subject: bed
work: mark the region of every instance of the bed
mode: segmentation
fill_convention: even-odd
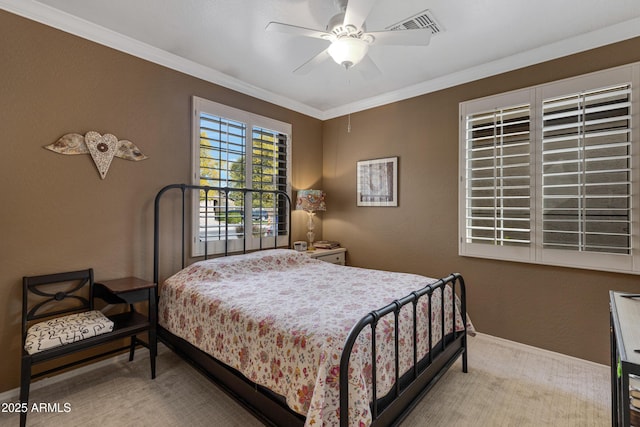
[[[276,235],[273,241],[256,251],[196,261],[168,277],[159,287],[158,332],[160,339],[216,381],[229,393],[269,425],[304,425],[377,426],[398,424],[419,400],[460,356],[463,370],[467,371],[467,320],[464,281],[458,273],[438,280],[422,276],[336,265],[313,259],[305,254],[278,246]],[[182,203],[189,199],[184,194],[202,187],[180,184],[166,187],[157,194],[155,211],[154,278],[159,281],[160,200],[166,192],[176,189],[182,193]],[[184,232],[188,209],[183,208],[181,241],[186,242]],[[290,201],[287,195],[272,192],[286,204],[290,219]],[[229,189],[217,189],[216,194],[228,194]],[[250,194],[252,190],[241,189],[243,194]],[[186,264],[183,246],[182,264]]]

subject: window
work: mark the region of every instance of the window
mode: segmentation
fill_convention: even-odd
[[[640,273],[640,236],[637,220],[640,201],[636,189],[639,175],[638,130],[638,95],[640,64],[626,66],[513,92],[461,103],[460,150],[460,255],[596,269]]]
[[[210,190],[207,195],[203,190],[193,201],[194,209],[197,213],[193,228],[193,255],[202,255],[204,251],[204,241],[208,242],[207,253],[222,253],[226,244],[229,251],[242,250],[246,243],[246,249],[256,249],[262,247],[272,247],[276,245],[286,245],[288,240],[288,207],[284,198],[268,194],[251,193],[246,195],[233,189],[248,188],[262,190],[279,190],[290,194],[289,170],[290,166],[289,142],[291,133],[291,125],[199,98],[193,97],[193,183],[197,185],[228,188],[228,191]]]

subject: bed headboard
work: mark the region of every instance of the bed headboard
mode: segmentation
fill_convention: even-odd
[[[186,240],[187,230],[194,230],[192,209],[199,209],[199,219],[198,230],[204,229],[204,233],[198,232],[199,240],[204,250],[201,255],[205,259],[210,258],[209,248],[211,235],[210,230],[217,230],[216,240],[224,246],[224,257],[230,254],[230,240],[241,241],[241,252],[245,253],[249,250],[259,250],[277,247],[291,247],[291,215],[292,205],[290,196],[285,191],[222,187],[216,187],[182,184],[171,184],[162,188],[155,197],[154,210],[154,264],[153,268],[154,282],[158,283],[159,275],[161,228],[161,201],[167,197],[167,193],[178,192],[181,196],[177,202],[181,207],[180,219],[181,251],[181,264],[184,269],[187,257]],[[259,241],[258,247],[247,248],[248,236]],[[254,207],[253,196],[258,196],[258,206]],[[240,226],[234,225],[230,226],[233,220],[240,220]],[[237,200],[241,201],[240,206],[234,206]],[[228,239],[231,234],[235,239]],[[259,232],[254,231],[257,225]],[[236,230],[230,233],[232,227]],[[264,202],[265,198],[271,201]],[[237,253],[235,249],[231,252]]]

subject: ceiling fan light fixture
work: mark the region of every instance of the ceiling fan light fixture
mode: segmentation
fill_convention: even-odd
[[[346,69],[348,69],[360,62],[368,52],[369,44],[365,41],[361,39],[353,37],[341,37],[336,40],[329,46],[328,51],[329,54],[336,63],[342,66]]]

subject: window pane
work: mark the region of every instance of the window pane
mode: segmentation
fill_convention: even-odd
[[[286,191],[287,186],[286,175],[287,153],[286,146],[286,135],[262,128],[254,127],[252,134],[252,189]],[[264,194],[254,193],[252,201],[253,234],[266,236],[281,235],[287,235],[287,210],[286,201],[283,197],[277,198],[272,193]]]
[[[244,188],[245,180],[245,168],[244,164],[246,128],[245,124],[205,113],[200,113],[200,168],[199,179],[200,185],[215,187]],[[199,218],[200,229],[199,234],[199,241],[209,241],[242,238],[244,222],[244,199],[242,193],[211,191],[207,193],[200,191]],[[228,209],[228,221],[225,222],[225,213]]]
[[[240,188],[244,187],[245,175],[244,166],[246,125],[219,117],[201,113],[200,118],[200,185]]]
[[[521,105],[512,107],[466,116],[466,243],[483,243],[504,246],[527,246],[530,242],[530,122],[529,105]]]
[[[551,99],[543,100],[543,153],[543,247],[547,248],[625,254],[630,254],[631,248],[631,121],[630,116],[631,94],[630,85],[626,84]]]

